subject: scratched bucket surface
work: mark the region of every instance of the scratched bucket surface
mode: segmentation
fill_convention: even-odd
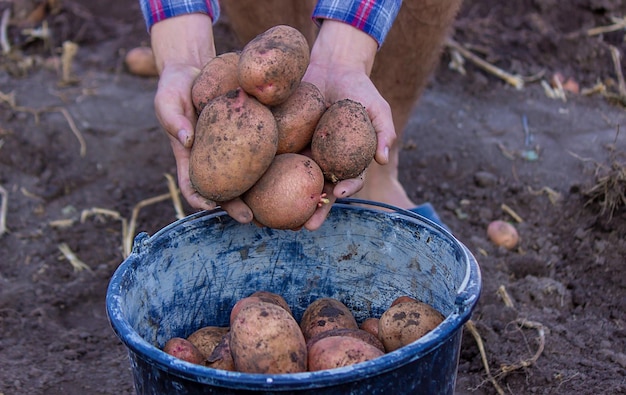
[[[239,224],[221,210],[197,213],[166,226],[151,237],[144,233],[136,237],[132,253],[118,268],[111,279],[106,297],[107,313],[113,329],[128,350],[135,388],[138,394],[369,394],[454,394],[463,324],[467,321],[479,298],[481,282],[478,264],[468,249],[441,226],[407,210],[392,212],[370,209],[354,205],[354,199],[335,204],[321,229],[314,231],[284,231]],[[418,341],[376,359],[346,367],[323,371],[288,374],[256,374],[222,371],[188,363],[168,355],[160,350],[169,338],[186,337],[199,328],[210,325],[227,326],[231,309],[235,302],[257,290],[267,290],[283,295],[298,321],[309,304],[320,297],[336,297],[350,308],[359,323],[369,316],[379,316],[397,296],[409,295],[432,305],[447,317],[440,325]]]

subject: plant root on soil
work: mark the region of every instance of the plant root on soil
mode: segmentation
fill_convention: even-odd
[[[2,199],[0,206],[0,237],[7,232],[6,219],[8,208],[8,193],[4,187],[0,186],[0,196]]]
[[[35,119],[35,123],[39,125],[41,113],[50,112],[57,112],[62,114],[79,143],[80,149],[79,153],[81,157],[85,157],[86,153],[86,142],[81,132],[78,128],[73,118],[67,108],[55,106],[36,109],[17,105],[16,102],[14,92],[9,93],[7,94],[0,91],[0,102],[7,103],[12,110],[18,112],[29,113],[33,115]]]
[[[506,394],[498,380],[503,378],[508,374],[517,370],[530,367],[538,360],[543,353],[545,346],[545,334],[546,330],[544,325],[535,321],[530,321],[519,317],[515,322],[521,328],[535,329],[538,333],[538,346],[533,356],[527,359],[523,359],[516,363],[508,365],[502,365],[495,377],[491,372],[484,345],[481,336],[472,320],[469,320],[465,325],[466,329],[471,333],[477,344],[485,372],[487,376],[487,380],[491,383],[496,391],[500,395]],[[505,306],[514,309],[514,304],[504,285],[501,285],[497,291]]]
[[[72,266],[75,272],[79,272],[83,270],[87,270],[92,273],[92,270],[89,266],[79,259],[66,243],[62,243],[58,245],[58,248],[62,253],[65,259],[67,259]]]

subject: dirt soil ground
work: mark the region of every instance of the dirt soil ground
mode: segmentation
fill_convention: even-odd
[[[626,4],[621,0],[521,0],[513,2],[474,0],[465,2],[452,37],[480,57],[510,73],[527,77],[521,90],[466,60],[465,75],[448,67],[455,52],[448,49],[405,134],[401,178],[414,200],[432,202],[455,235],[476,255],[482,269],[485,288],[472,320],[483,343],[487,373],[475,335],[465,328],[457,384],[457,394],[626,394],[626,211],[623,207],[626,181],[626,116],[624,96],[620,97],[620,76],[612,52],[626,54],[625,29]],[[104,300],[108,281],[123,257],[122,220],[129,220],[140,200],[162,197],[139,211],[136,230],[152,233],[177,219],[169,197],[166,174],[175,175],[173,155],[152,110],[157,79],[132,76],[123,69],[124,51],[149,41],[137,3],[130,1],[85,2],[49,1],[54,7],[45,19],[51,36],[45,42],[12,27],[8,37],[15,51],[2,57],[0,73],[0,180],[7,230],[0,238],[0,394],[129,394],[134,392],[126,350],[108,325]],[[486,225],[495,218],[512,222],[518,228],[522,243],[512,251],[496,247],[486,238]],[[57,67],[62,43],[68,39],[80,45],[71,71],[77,82],[65,85]],[[225,18],[216,27],[220,53],[237,47]],[[72,265],[59,247],[64,245],[87,266]],[[588,35],[589,28],[623,23],[599,34]],[[561,92],[552,79],[556,72],[564,76]],[[11,4],[1,0],[0,12]]]

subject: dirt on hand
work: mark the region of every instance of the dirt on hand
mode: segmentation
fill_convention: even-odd
[[[415,111],[402,141],[400,179],[415,202],[430,201],[457,238],[471,250],[481,266],[484,288],[476,311],[464,332],[456,389],[457,394],[626,394],[626,201],[626,90],[623,79],[626,49],[626,3],[620,0],[522,0],[514,2],[479,0],[465,2],[436,73]],[[0,394],[130,394],[135,392],[126,350],[107,322],[104,298],[110,277],[129,251],[133,236],[142,230],[151,234],[193,210],[173,199],[170,191],[176,170],[170,145],[154,115],[153,100],[158,80],[130,75],[123,64],[126,51],[150,42],[136,1],[82,2],[68,1],[0,2],[0,15],[13,4],[23,6],[2,29],[7,32],[0,60],[0,361]],[[492,244],[485,233],[490,222],[499,219],[515,224],[521,239],[512,251]],[[225,17],[215,27],[219,54],[238,48]]]

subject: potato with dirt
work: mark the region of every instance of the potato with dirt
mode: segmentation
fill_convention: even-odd
[[[189,341],[187,339],[178,337],[173,337],[166,342],[162,350],[166,353],[184,361],[200,365],[205,365],[205,357],[200,350]]]
[[[240,55],[239,51],[233,51],[221,54],[207,62],[193,82],[191,94],[193,104],[198,114],[199,114],[206,105],[213,99],[239,87],[237,67]]]
[[[278,306],[283,308],[291,315],[293,315],[291,310],[289,306],[283,297],[275,293],[267,291],[257,291],[249,296],[238,300],[234,305],[231,310],[230,317],[230,322],[231,324],[240,311],[247,305],[262,302],[272,303]]]
[[[425,303],[419,301],[413,302],[410,301],[398,303],[388,308],[381,316],[379,320],[379,338],[384,345],[386,352],[391,352],[409,344],[417,340],[425,335],[439,325],[444,319],[443,315],[431,306]]]
[[[384,346],[377,336],[362,329],[344,328],[336,328],[318,333],[312,337],[307,341],[307,349],[309,349],[318,341],[327,337],[336,336],[352,337],[363,341],[377,348],[383,352],[385,352]]]
[[[326,297],[317,299],[308,305],[303,314],[300,322],[300,326],[305,339],[308,341],[319,333],[338,328],[343,328],[358,329],[358,325],[350,309],[343,303],[337,299],[329,297]]]
[[[296,320],[283,308],[272,303],[263,302],[246,305],[236,316],[231,326],[230,347],[236,371],[247,373],[255,373],[274,374],[303,372],[307,370],[307,352],[305,340]]]
[[[195,331],[186,338],[190,342],[206,357],[210,355],[221,341],[224,334],[228,333],[229,327],[209,326],[205,326]]]
[[[206,199],[217,202],[224,202],[239,197],[256,183],[273,161],[277,149],[278,133],[276,122],[270,110],[240,89],[236,89],[214,99],[202,110],[197,123],[194,142],[190,152],[189,169],[190,180],[196,191]]]
[[[361,103],[348,99],[344,99],[334,103],[324,112],[317,125],[311,141],[311,153],[312,157],[322,170],[327,180],[334,183],[347,179],[351,179],[360,176],[373,160],[375,155],[377,144],[377,137],[376,132],[365,108]]]
[[[321,169],[311,158],[300,154],[292,153],[284,154],[276,155],[268,169],[262,176],[242,197],[243,201],[249,206],[257,223],[270,228],[279,229],[299,229],[313,215],[316,209],[327,202],[324,191],[324,179]]]
[[[319,89],[313,84],[308,82],[302,81],[292,95],[285,102],[270,108],[277,122],[279,133],[279,137],[277,154],[286,153],[299,153],[304,149],[309,146],[316,126],[326,109],[325,99]]]
[[[379,318],[375,317],[367,317],[359,326],[359,328],[377,337],[378,339],[378,334]]]
[[[315,371],[338,368],[352,365],[374,359],[386,354],[378,348],[358,338],[347,336],[329,336],[315,342],[308,350],[308,361],[309,371]]]
[[[206,366],[211,368],[224,370],[231,371],[236,371],[232,354],[230,347],[230,332],[226,332],[222,337],[210,355],[207,356],[206,361]]]
[[[269,106],[275,106],[287,100],[298,87],[309,64],[310,58],[310,48],[303,34],[293,27],[285,25],[277,25],[258,35],[243,47],[238,65],[238,78],[240,86],[249,94],[255,97],[262,103]]]

